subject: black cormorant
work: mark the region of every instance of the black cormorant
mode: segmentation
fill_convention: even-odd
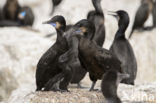
[[[21,7],[19,10],[18,15],[18,23],[19,21],[20,25],[25,26],[32,26],[33,25],[34,19],[34,17],[35,19],[34,14],[31,8],[26,6],[25,7]]]
[[[108,103],[121,103],[121,101],[117,94],[117,92],[118,86],[121,81],[122,80],[129,77],[129,75],[127,74],[123,74],[113,70],[109,70],[111,71],[106,72],[103,76],[101,84],[101,89],[103,94],[105,98],[105,102]]]
[[[63,54],[63,56],[61,55],[59,58],[59,60],[57,64],[58,64],[59,68],[63,68],[61,69],[62,71],[58,73],[53,77],[46,83],[45,88],[44,90],[47,91],[51,90],[60,91],[68,91],[68,85],[70,81],[73,77],[72,78],[72,74],[77,68],[74,68],[75,65],[77,67],[77,64],[80,65],[78,58],[78,50],[74,48],[79,48],[74,44],[77,43],[77,40],[72,40],[71,35],[76,34],[74,33],[75,29],[76,29],[83,26],[87,26],[91,24],[87,22],[85,22],[82,20],[80,21],[75,25],[67,31],[66,31],[64,35],[64,39],[68,42],[68,46],[72,47],[67,49],[69,50],[67,51]],[[72,55],[70,55],[67,54],[71,54]],[[68,56],[67,56],[65,55],[69,55]],[[64,55],[65,57],[63,57]],[[65,58],[65,60],[63,59]],[[79,25],[80,24],[82,25]]]
[[[65,17],[60,16],[56,16],[54,17],[49,21],[44,23],[46,23],[49,24],[55,27],[55,28],[57,32],[57,37],[56,41],[44,54],[40,59],[37,65],[36,76],[36,83],[37,89],[35,90],[39,91],[37,90],[42,90],[43,87],[44,89],[46,84],[46,87],[49,80],[53,78],[58,74],[62,72],[62,70],[63,69],[59,68],[58,61],[59,56],[64,53],[64,52],[68,50],[65,39],[63,38],[63,34],[65,31],[66,26],[66,22],[64,18]],[[47,90],[48,86],[46,89]],[[57,88],[52,88],[55,89]]]
[[[7,0],[7,1],[3,9],[3,10],[2,14],[4,15],[3,20],[0,21],[0,26],[28,26],[28,25],[32,26],[34,19],[34,15],[31,9],[32,8],[26,7],[28,6],[22,7],[20,6],[18,2],[18,0]]]
[[[139,29],[144,29],[144,24],[148,18],[150,14],[152,11],[153,5],[153,1],[151,0],[141,0],[141,4],[136,13],[134,21],[132,28],[132,30],[129,36],[130,39],[132,35],[134,31],[134,30]]]
[[[95,9],[95,11],[90,11],[88,14],[87,19],[95,24],[95,28],[96,28],[95,34],[93,39],[97,44],[98,45],[102,47],[104,43],[105,39],[105,32],[104,19],[104,15],[100,2],[101,4],[101,0],[92,0],[93,5]]]
[[[134,85],[134,80],[136,79],[137,71],[137,64],[135,56],[132,48],[129,42],[125,37],[125,32],[129,24],[129,17],[127,13],[128,12],[126,12],[122,10],[116,12],[114,12],[113,16],[117,17],[118,20],[118,24],[119,28],[115,35],[114,41],[113,42],[110,48],[110,51],[121,61],[123,72],[128,74],[131,76],[128,78],[123,80],[122,82],[128,84]]]
[[[73,55],[72,51],[78,52],[79,58],[82,65],[89,73],[90,79],[91,79],[93,83],[90,89],[90,91],[94,90],[94,88],[95,84],[98,79],[102,79],[102,75],[107,71],[112,69],[117,71],[122,72],[121,65],[120,61],[114,56],[113,55],[110,51],[103,48],[99,46],[93,41],[92,40],[94,36],[95,31],[95,27],[93,23],[87,20],[81,20],[83,21],[77,24],[80,28],[76,32],[80,34],[81,35],[75,35],[68,37],[71,38],[71,41],[68,41],[71,43],[72,41],[74,46],[70,47],[75,49],[71,50],[70,50],[64,54],[60,56],[60,61],[65,61],[70,59],[67,58],[71,56],[72,55]],[[86,25],[82,25],[81,23],[85,23]],[[88,23],[90,25],[87,25]]]

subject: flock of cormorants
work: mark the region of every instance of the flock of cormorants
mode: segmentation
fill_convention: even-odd
[[[44,24],[49,24],[53,26],[56,30],[57,34],[57,38],[55,43],[46,51],[40,59],[37,65],[36,76],[36,84],[37,88],[36,91],[58,91],[62,92],[69,91],[68,88],[69,83],[74,83],[78,84],[78,88],[82,88],[79,82],[83,79],[88,71],[90,79],[93,82],[91,86],[90,91],[95,91],[98,89],[94,89],[97,80],[102,80],[101,84],[101,88],[102,92],[108,103],[121,103],[121,102],[117,94],[117,89],[119,82],[123,83],[133,85],[136,78],[137,70],[137,64],[136,59],[131,46],[129,42],[125,36],[125,32],[129,24],[129,16],[126,11],[121,10],[114,12],[109,12],[109,15],[111,15],[117,19],[119,28],[115,35],[114,40],[109,50],[102,48],[105,40],[105,35],[104,14],[101,5],[101,0],[92,0],[93,5],[95,10],[89,12],[86,19],[81,20],[74,25],[69,25],[71,26],[66,27],[66,21],[64,17],[59,15],[55,16],[48,21],[44,22]]]
[[[55,43],[43,54],[39,61],[37,65],[36,74],[36,84],[37,88],[36,91],[56,91],[67,92],[69,83],[73,83],[78,85],[78,88],[82,88],[80,82],[85,76],[88,71],[90,79],[92,82],[90,89],[90,91],[95,91],[98,89],[94,89],[97,80],[102,80],[101,85],[101,89],[103,94],[106,99],[107,103],[121,103],[121,101],[117,94],[117,89],[120,82],[125,84],[134,85],[137,73],[137,62],[131,45],[125,36],[125,32],[129,24],[129,16],[127,12],[123,10],[119,10],[115,12],[109,12],[109,14],[117,19],[118,23],[118,28],[111,46],[109,50],[102,48],[105,40],[105,20],[103,11],[101,5],[101,0],[91,0],[95,10],[91,11],[87,14],[87,19],[80,20],[76,24],[72,25],[66,25],[66,21],[64,17],[58,14],[48,21],[47,21],[42,24],[48,24],[52,26],[56,29],[57,34],[57,38]],[[7,0],[7,1],[4,7],[0,12],[0,26],[32,26],[34,19],[34,15],[30,7],[26,6],[22,7],[19,5],[18,0]],[[141,0],[141,5],[138,10],[136,14],[133,27],[129,38],[131,37],[134,30],[150,30],[156,27],[156,1],[148,0]],[[149,27],[143,27],[151,12],[153,15],[153,26]],[[52,0],[53,4],[53,8],[51,14],[54,12],[55,7],[59,5],[62,0]]]

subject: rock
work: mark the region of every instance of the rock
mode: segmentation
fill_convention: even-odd
[[[40,57],[53,43],[52,41],[45,39],[39,36],[39,33],[34,32],[30,31],[26,31],[25,29],[16,28],[12,27],[14,28],[1,28],[0,31],[0,59],[0,84],[0,101],[5,100],[9,97],[12,91],[13,90],[27,84],[35,83],[35,79],[34,74],[35,76],[36,65]]]
[[[105,99],[102,94],[101,92],[89,92],[88,89],[76,89],[70,88],[70,92],[66,92],[62,93],[58,92],[31,92],[26,95],[22,97],[20,95],[16,95],[17,97],[13,99],[13,98],[8,101],[10,103],[46,103],[105,103]],[[156,97],[156,83],[151,83],[153,84],[142,84],[134,86],[130,86],[122,84],[119,85],[118,94],[123,103],[155,103]],[[13,94],[15,94],[19,92],[19,91],[15,93]]]
[[[13,90],[17,89],[18,85],[18,84],[15,77],[14,76],[7,68],[3,68],[5,69],[0,70],[0,101],[6,101],[9,97],[11,94]]]

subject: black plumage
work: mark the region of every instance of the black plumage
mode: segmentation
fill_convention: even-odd
[[[86,22],[80,21],[75,25],[75,26],[71,28],[67,31],[65,32],[64,37],[63,35],[65,41],[66,41],[68,46],[72,48],[68,48],[65,53],[60,56],[57,62],[57,63],[61,69],[62,71],[58,73],[56,73],[54,77],[50,78],[50,80],[46,83],[45,88],[44,90],[49,91],[49,90],[53,90],[53,92],[55,87],[55,91],[65,90],[68,91],[68,85],[70,81],[73,77],[72,78],[72,74],[77,68],[79,64],[80,66],[78,58],[78,50],[74,48],[78,48],[76,44],[77,44],[77,40],[69,37],[74,34],[75,36],[75,34],[74,30],[78,28],[76,27],[79,27],[80,22],[82,25],[86,25]],[[89,25],[88,23],[87,25]],[[61,46],[60,47],[61,49]]]
[[[153,1],[151,0],[141,0],[141,4],[136,13],[134,21],[132,28],[132,30],[129,36],[130,39],[132,35],[133,34],[134,30],[140,29],[144,29],[144,24],[148,18],[150,14],[152,11],[153,5]]]
[[[20,26],[20,24],[14,21],[10,20],[6,20],[4,19],[4,15],[2,9],[0,9],[0,27],[9,26]]]
[[[107,71],[111,69],[121,72],[122,72],[121,68],[121,64],[119,60],[115,57],[114,57],[110,51],[100,47],[94,41],[90,41],[93,39],[95,31],[95,27],[93,23],[87,20],[83,20],[77,24],[79,28],[80,29],[76,32],[79,32],[80,35],[77,36],[77,35],[70,36],[71,39],[72,40],[67,42],[74,42],[74,46],[73,47],[69,46],[72,48],[75,48],[73,51],[78,51],[79,58],[82,65],[89,73],[90,78],[93,82],[92,86],[90,90],[94,90],[94,86],[96,82],[98,79],[102,79],[102,75]],[[73,50],[66,52],[65,54],[60,57],[62,61],[69,60],[68,57],[72,55],[72,51]],[[84,24],[86,25],[82,25],[82,23]]]
[[[4,18],[7,20],[17,21],[18,17],[17,14],[18,16],[18,11],[21,7],[18,2],[18,0],[7,0],[6,4],[4,5],[3,12]]]
[[[34,15],[30,7],[26,6],[25,7],[21,7],[18,2],[18,0],[7,0],[7,1],[1,13],[3,15],[3,19],[1,20],[0,21],[0,25],[1,27],[6,26],[32,26],[34,21]]]
[[[36,76],[36,83],[37,89],[35,90],[39,91],[37,90],[42,90],[42,88],[45,88],[45,90],[49,90],[49,85],[50,84],[45,84],[50,82],[47,81],[53,81],[50,79],[55,78],[56,78],[55,76],[63,71],[61,70],[63,69],[59,68],[58,59],[60,55],[64,53],[64,52],[68,50],[68,47],[67,47],[65,39],[63,38],[63,34],[65,30],[66,26],[66,23],[64,17],[60,16],[56,16],[54,17],[48,22],[45,22],[49,24],[50,24],[56,28],[57,33],[57,37],[56,41],[43,55],[40,59],[37,65]],[[50,88],[51,89],[57,89],[55,88]],[[46,88],[44,87],[47,86]]]
[[[93,38],[93,39],[97,44],[98,45],[102,47],[105,39],[105,33],[104,20],[104,16],[102,8],[100,2],[101,4],[101,0],[92,0],[92,3],[95,9],[94,11],[90,11],[87,16],[87,19],[94,24],[95,24],[95,34]],[[77,65],[79,66],[75,69],[76,71],[74,72],[73,79],[72,78],[71,83],[79,83],[84,77],[86,73],[86,69],[85,71],[84,68],[80,65],[81,66]]]
[[[91,87],[90,90],[90,91],[94,90],[94,86],[97,80],[102,78],[102,75],[108,70],[113,69],[121,72],[122,71],[121,68],[121,64],[119,60],[115,57],[114,57],[110,51],[100,47],[94,43],[95,42],[88,40],[90,39],[83,38],[80,40],[79,47],[79,54],[80,60],[83,64],[89,73],[89,76],[92,82],[93,82]]]
[[[153,19],[153,27],[156,27],[156,0],[154,0],[153,5],[153,9],[152,13]]]
[[[35,18],[34,15],[34,14],[31,8],[27,6],[23,7],[22,6],[19,10],[18,15],[18,22],[21,24],[19,25],[26,26],[32,26]]]
[[[118,24],[119,28],[115,35],[114,41],[113,42],[110,48],[110,51],[121,61],[123,72],[128,74],[131,76],[128,78],[123,80],[122,82],[128,84],[134,85],[134,80],[136,79],[137,71],[137,64],[135,56],[132,48],[129,42],[125,37],[125,32],[129,24],[129,17],[127,13],[125,11],[121,10],[114,13],[116,14],[112,15],[118,17]]]
[[[117,92],[118,86],[122,79],[128,78],[130,76],[127,74],[122,74],[116,71],[112,70],[111,70],[107,72],[103,75],[103,76],[101,84],[101,89],[103,94],[105,98],[105,102],[108,103],[122,103],[120,99],[117,94]]]
[[[92,0],[92,3],[95,9],[94,11],[90,11],[88,14],[87,19],[93,23],[95,24],[95,30],[96,28],[95,34],[93,39],[97,44],[98,45],[102,47],[104,43],[105,39],[105,32],[104,19],[104,15],[100,2],[101,4],[101,0]]]

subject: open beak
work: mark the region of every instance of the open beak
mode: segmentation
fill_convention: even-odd
[[[120,17],[119,16],[116,12],[110,11],[108,11],[108,15],[110,15],[114,17],[119,21]]]
[[[108,11],[108,15],[110,15],[114,17],[117,17],[118,15],[116,12],[112,11]]]

